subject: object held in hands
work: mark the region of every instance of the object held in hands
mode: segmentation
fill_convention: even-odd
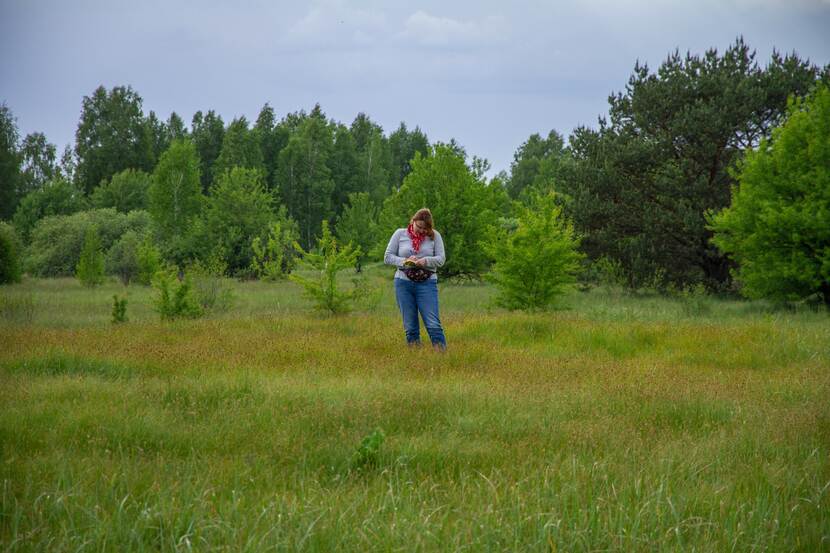
[[[412,261],[408,260],[404,262],[402,270],[409,280],[416,282],[422,282],[428,279],[432,273],[428,270],[418,265]]]

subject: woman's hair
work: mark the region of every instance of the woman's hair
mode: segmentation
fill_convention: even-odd
[[[431,212],[428,208],[422,208],[415,213],[410,220],[410,224],[412,224],[416,221],[421,221],[426,225],[426,229],[425,234],[434,240],[433,219]]]

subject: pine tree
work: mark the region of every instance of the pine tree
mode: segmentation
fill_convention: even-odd
[[[317,271],[319,276],[315,279],[306,278],[296,274],[291,274],[288,278],[304,287],[305,295],[314,301],[317,309],[334,314],[344,313],[350,310],[354,301],[361,296],[363,291],[357,284],[349,293],[338,289],[337,278],[338,273],[344,269],[353,268],[360,253],[360,249],[351,245],[339,246],[336,239],[331,233],[327,221],[322,221],[322,233],[317,246],[317,252],[306,252],[295,242],[295,247],[302,257],[304,263]]]

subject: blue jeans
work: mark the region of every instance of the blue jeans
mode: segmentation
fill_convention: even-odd
[[[401,312],[407,343],[411,345],[420,345],[420,328],[418,315],[419,311],[433,346],[446,349],[446,341],[439,317],[437,280],[431,279],[421,282],[416,282],[397,278],[394,279],[397,303]]]

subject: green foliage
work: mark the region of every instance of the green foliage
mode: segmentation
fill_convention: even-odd
[[[412,170],[399,190],[385,201],[380,217],[381,236],[389,236],[398,228],[406,226],[414,213],[420,208],[429,207],[444,241],[447,261],[439,270],[439,275],[450,276],[461,275],[478,276],[484,273],[489,266],[491,259],[481,246],[481,238],[494,231],[500,217],[507,215],[509,201],[503,187],[491,185],[476,176],[455,149],[446,145],[436,145],[429,157],[423,157],[418,153],[411,163]]]
[[[361,249],[361,255],[357,258],[358,270],[368,258],[368,254],[379,241],[378,226],[378,218],[379,210],[370,197],[369,192],[352,193],[348,197],[348,204],[338,219],[336,227],[336,233],[338,240],[342,243],[351,243]]]
[[[18,149],[19,133],[15,117],[4,102],[0,106],[0,220],[8,220],[14,213],[20,199],[20,189],[22,157]]]
[[[783,57],[775,52],[765,67],[759,66],[754,53],[740,39],[721,53],[711,49],[701,56],[672,53],[655,72],[638,62],[624,92],[611,96],[608,122],[603,119],[598,130],[576,129],[568,143],[576,163],[564,173],[559,190],[574,199],[567,209],[583,239],[582,247],[592,260],[604,256],[621,261],[632,287],[641,287],[656,274],[663,274],[662,288],[671,282],[676,288],[701,282],[711,289],[729,288],[729,260],[710,243],[705,214],[709,210],[719,210],[728,205],[733,180],[728,170],[745,151],[754,148],[784,116],[788,94],[804,94],[815,82],[818,69],[794,55]]]
[[[161,254],[158,249],[154,244],[151,237],[148,234],[138,246],[136,250],[136,258],[137,272],[135,277],[137,282],[144,285],[150,285],[154,276],[162,267],[162,261]]]
[[[120,299],[118,295],[113,295],[113,303],[112,316],[111,323],[116,324],[123,323],[127,321],[126,312],[127,301],[126,297]]]
[[[427,137],[417,126],[413,131],[409,131],[403,121],[397,129],[389,135],[389,145],[392,158],[392,168],[393,190],[399,189],[405,178],[411,171],[411,161],[418,152],[422,156],[428,156],[431,148]]]
[[[22,268],[22,264],[21,260],[22,254],[22,246],[14,227],[4,222],[0,221],[0,284],[5,284],[18,282],[21,280]]]
[[[248,122],[244,116],[232,121],[224,133],[221,151],[215,161],[212,169],[214,181],[220,176],[238,167],[255,170],[264,173],[265,169],[263,156],[259,141],[259,135],[251,129],[249,129]]]
[[[101,240],[97,230],[94,226],[88,226],[86,230],[83,246],[81,251],[80,258],[76,267],[76,277],[84,286],[91,287],[102,284],[104,279],[104,256],[101,245]]]
[[[192,285],[194,297],[202,312],[225,312],[231,308],[235,300],[232,286],[225,276],[227,269],[221,250],[217,250],[204,261],[198,260],[189,265],[186,271]]]
[[[40,132],[36,132],[27,135],[20,144],[20,153],[22,164],[18,192],[18,197],[22,197],[31,192],[43,186],[48,182],[60,176],[60,171],[57,164],[56,155],[56,147],[47,141],[46,136]]]
[[[159,313],[161,319],[169,321],[181,318],[196,318],[202,316],[204,312],[196,298],[190,278],[185,274],[183,279],[179,281],[175,270],[170,268],[164,268],[154,275],[152,283],[155,293],[153,299],[154,310]]]
[[[359,471],[377,467],[380,460],[380,449],[385,440],[385,434],[381,428],[377,428],[364,437],[352,456],[350,465],[351,470]]]
[[[142,108],[142,98],[130,87],[116,86],[109,92],[101,85],[89,96],[84,97],[81,117],[76,133],[77,178],[84,191],[89,194],[104,180],[119,172],[129,168],[151,171],[155,159],[151,129],[145,124]]]
[[[733,188],[731,205],[711,218],[714,243],[738,262],[736,277],[742,285],[741,291],[748,297],[792,301],[819,294],[830,308],[830,88],[819,87],[808,99],[791,103],[787,121],[773,132],[772,141],[763,141],[757,150],[749,151],[737,170],[738,186]]]
[[[531,135],[528,140],[519,147],[515,154],[510,170],[510,176],[505,185],[510,196],[514,199],[521,199],[526,200],[534,193],[547,193],[555,190],[556,184],[561,181],[570,158],[565,148],[563,137],[554,130],[550,130],[547,138],[543,138],[538,134]]]
[[[224,137],[224,124],[222,118],[210,109],[204,116],[200,110],[194,114],[192,121],[191,139],[195,145],[201,162],[201,180],[203,193],[207,193],[212,183],[213,171],[213,165],[221,150]]]
[[[253,129],[262,152],[263,168],[264,166],[266,188],[273,193],[277,188],[277,169],[280,152],[288,141],[290,132],[284,124],[277,124],[274,109],[266,102],[259,114]]]
[[[138,255],[139,250],[142,244],[142,236],[133,230],[128,230],[114,243],[107,253],[106,258],[106,273],[118,276],[122,283],[126,286],[132,281],[138,278],[140,270]]]
[[[344,269],[353,268],[360,253],[360,249],[349,244],[341,248],[329,229],[328,223],[324,220],[322,224],[322,234],[318,242],[317,249],[318,253],[305,251],[295,241],[295,247],[302,257],[304,263],[320,273],[317,279],[306,278],[295,273],[289,275],[289,279],[301,285],[304,289],[306,296],[315,302],[315,308],[334,314],[344,313],[350,310],[354,301],[362,297],[363,289],[357,285],[349,292],[342,291],[338,288],[337,279],[337,274]]]
[[[111,179],[103,181],[100,186],[96,187],[90,198],[92,205],[97,208],[104,208],[111,207],[120,212],[126,213],[135,210],[146,210],[148,206],[147,196],[151,181],[150,175],[140,170],[128,169],[113,175]]]
[[[293,245],[299,238],[299,233],[296,223],[286,213],[285,206],[281,206],[275,222],[271,224],[264,245],[261,237],[257,236],[252,240],[251,245],[253,256],[251,263],[251,271],[257,278],[268,281],[275,281],[283,279],[291,272],[295,264],[296,252]]]
[[[159,235],[170,260],[180,264],[192,255],[191,235],[194,223],[200,215],[203,204],[200,176],[200,162],[194,144],[187,140],[176,140],[162,156],[153,173],[153,178],[148,192],[149,210],[158,229]]]
[[[254,257],[252,246],[253,238],[264,236],[275,217],[272,207],[273,196],[264,189],[262,170],[239,167],[234,168],[216,177],[210,193],[206,200],[204,212],[195,232],[201,244],[210,245],[211,251],[218,249],[224,252],[229,273],[240,275],[249,271]]]
[[[388,140],[383,134],[383,129],[366,115],[360,112],[353,122],[350,129],[357,151],[358,170],[355,176],[355,190],[369,193],[372,199],[379,206],[389,194],[393,170],[393,159]]]
[[[101,240],[101,248],[107,252],[126,231],[132,230],[139,234],[145,233],[149,224],[149,218],[145,212],[137,211],[125,215],[110,208],[77,212],[69,215],[47,217],[38,222],[32,234],[32,238],[24,262],[24,269],[34,276],[48,277],[55,276],[73,276],[79,259],[87,228],[94,225],[97,229]]]
[[[320,220],[331,218],[332,212],[331,197],[335,187],[328,164],[333,150],[333,125],[328,122],[318,104],[309,115],[300,119],[286,146],[279,154],[278,169],[279,192],[281,203],[286,206],[290,215],[297,221],[300,231],[299,243],[305,248],[311,248]]]
[[[507,308],[530,310],[549,308],[575,281],[583,255],[577,251],[578,242],[574,235],[572,224],[562,214],[562,208],[557,205],[553,194],[532,198],[531,207],[519,207],[518,227],[512,232],[501,230],[483,241],[483,247],[496,261],[489,277],[498,287],[497,303]]]
[[[48,216],[72,214],[87,209],[87,201],[82,192],[64,178],[56,178],[25,196],[21,201],[14,214],[13,223],[25,244],[30,241],[32,231],[40,220]]]

